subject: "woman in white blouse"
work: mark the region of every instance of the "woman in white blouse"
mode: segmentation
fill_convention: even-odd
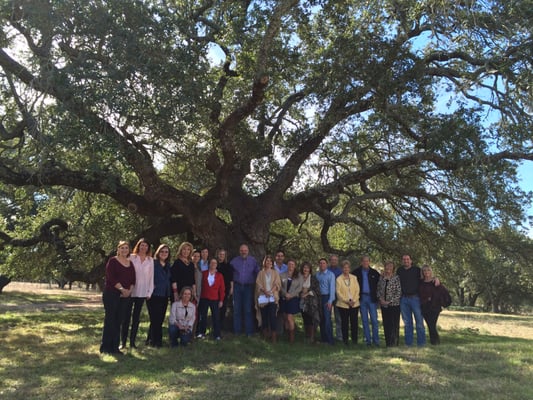
[[[169,320],[169,325],[170,347],[176,347],[180,344],[185,347],[192,339],[193,335],[193,328],[196,318],[196,307],[191,300],[192,296],[192,288],[187,286],[182,288],[179,300],[172,304]]]
[[[128,334],[128,328],[131,319],[130,348],[136,348],[136,340],[140,319],[141,310],[145,300],[150,299],[154,288],[154,261],[152,257],[151,248],[150,244],[143,238],[138,240],[129,258],[135,269],[136,279],[136,283],[131,295],[133,302],[133,314],[131,308],[127,312],[126,317],[124,320],[121,332],[121,348],[125,347]]]

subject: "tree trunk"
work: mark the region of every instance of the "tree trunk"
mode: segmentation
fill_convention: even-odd
[[[3,275],[0,275],[0,293],[2,293],[4,287],[8,285],[11,281],[12,280],[8,277]]]

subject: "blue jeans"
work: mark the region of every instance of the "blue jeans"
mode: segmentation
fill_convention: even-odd
[[[242,333],[242,320],[244,315],[245,333],[251,336],[254,332],[253,316],[252,312],[253,298],[254,284],[240,284],[236,282],[234,283],[233,302],[234,333],[238,335]]]
[[[335,304],[333,310],[334,311],[335,327],[335,335],[337,340],[342,341],[343,339],[341,313],[342,312]]]
[[[178,327],[174,325],[169,325],[169,327],[168,332],[169,330],[170,346],[172,347],[176,347],[180,344],[183,346],[185,346],[192,341],[192,331],[185,332],[181,331],[180,331]]]
[[[424,322],[421,310],[420,299],[417,295],[409,297],[407,296],[401,296],[400,305],[401,313],[404,324],[405,344],[410,347],[413,343],[413,314],[415,319],[417,338],[417,346],[424,346],[426,342]]]
[[[320,324],[321,341],[327,343],[334,345],[334,342],[332,325],[331,316],[331,309],[328,309],[327,304],[329,298],[329,294],[327,295],[323,295],[321,296],[323,312],[323,317]]]
[[[360,302],[360,308],[363,330],[365,341],[367,345],[376,344],[374,345],[379,345],[379,333],[378,322],[377,307],[377,303],[372,302],[371,296],[366,294],[362,294]],[[369,316],[370,314],[370,320],[372,327],[372,336],[370,335]]]

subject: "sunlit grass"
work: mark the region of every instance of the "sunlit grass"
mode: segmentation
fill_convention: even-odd
[[[66,301],[64,296],[41,296],[45,308],[28,309],[22,301],[20,310],[0,311],[0,398],[5,399],[136,399],[428,399],[533,399],[533,340],[527,335],[533,325],[533,317],[488,315],[445,311],[440,321],[443,345],[437,347],[413,348],[369,349],[362,345],[348,347],[303,344],[302,332],[298,332],[296,345],[290,346],[282,337],[276,346],[257,338],[226,338],[219,343],[209,340],[200,341],[186,348],[148,348],[141,345],[121,358],[98,353],[103,317],[103,307],[73,308],[47,308],[51,304]],[[145,309],[138,340],[142,344],[147,328]],[[25,295],[9,293],[7,299],[22,299]],[[498,334],[505,325],[505,334]]]

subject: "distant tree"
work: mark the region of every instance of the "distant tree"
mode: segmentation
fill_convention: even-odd
[[[515,312],[533,304],[533,265],[531,261],[533,254],[533,241],[514,229],[507,227],[489,230],[485,235],[488,240],[472,242],[462,242],[449,235],[444,237],[433,247],[433,251],[428,258],[434,265],[440,278],[453,293],[455,305],[466,306],[477,306],[495,312]]]
[[[46,194],[35,192],[33,197],[23,195],[24,201],[16,201],[0,210],[4,227],[0,235],[0,243],[7,251],[1,252],[4,256],[0,271],[16,279],[46,280],[55,281],[62,287],[68,282],[81,281],[93,284],[101,283],[104,273],[106,260],[114,251],[119,240],[133,240],[145,226],[142,220],[136,215],[132,214],[107,197],[64,188],[55,188]],[[11,193],[15,200],[21,198],[19,194]]]
[[[0,182],[9,187],[25,188],[28,199],[60,187],[107,197],[145,221],[143,230],[159,237],[188,234],[213,247],[237,248],[240,242],[248,242],[254,254],[264,255],[273,222],[289,221],[296,226],[309,214],[319,219],[321,247],[328,252],[338,250],[330,242],[340,230],[391,251],[450,232],[467,240],[464,224],[470,221],[521,226],[530,196],[518,188],[516,170],[521,160],[533,160],[531,115],[532,49],[530,2],[490,1],[449,2],[432,0],[334,1],[95,1],[53,0],[42,2],[15,0],[2,2],[0,41]],[[335,242],[344,247],[352,238]],[[411,235],[400,238],[407,228]]]

